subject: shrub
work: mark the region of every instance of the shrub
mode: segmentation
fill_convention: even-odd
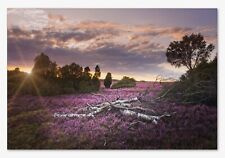
[[[92,83],[88,81],[82,80],[79,84],[79,92],[84,93],[86,93],[93,92],[95,88]]]
[[[115,89],[119,88],[134,87],[136,86],[136,82],[135,79],[125,76],[121,79],[121,80],[114,84],[113,84],[111,88]]]
[[[104,84],[105,88],[110,88],[110,87],[112,83],[112,78],[111,73],[108,72],[104,80]]]
[[[202,103],[210,105],[217,105],[217,59],[215,58],[212,62],[208,63],[207,62],[203,62],[196,67],[196,68],[191,71],[189,71],[185,74],[180,77],[180,81],[176,82],[175,84],[171,86],[169,91],[167,95],[166,94],[166,99],[184,103],[189,103],[193,104],[198,103]],[[165,92],[169,89],[163,91],[163,93],[167,93]]]
[[[92,90],[97,91],[100,89],[100,82],[99,78],[94,75],[92,79],[93,88],[95,88]]]

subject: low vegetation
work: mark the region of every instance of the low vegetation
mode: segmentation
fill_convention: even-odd
[[[112,89],[123,88],[135,87],[136,86],[136,82],[135,79],[125,76],[121,79],[121,80],[112,85],[111,89],[112,87]]]
[[[41,101],[39,97],[31,96],[20,96],[8,105],[8,148],[11,149],[217,149],[217,108],[204,105],[185,106],[181,104],[176,104],[173,102],[161,102],[153,104],[146,102],[132,102],[132,107],[127,107],[140,112],[145,109],[148,115],[160,116],[167,113],[172,115],[161,118],[155,123],[141,119],[131,115],[125,115],[118,110],[114,109],[102,111],[101,113],[95,114],[95,117],[69,118],[54,117],[54,113],[83,113],[89,106],[90,110],[94,110],[94,106],[107,101],[112,102],[119,98],[128,100],[139,95],[139,93],[145,90],[150,86],[151,90],[150,100],[154,98],[161,89],[159,83],[155,84],[150,82],[137,82],[136,86],[132,88],[116,89],[105,89],[95,96],[91,94],[67,95],[59,96],[43,97]]]
[[[192,104],[196,104],[200,103],[210,105],[216,106],[217,104],[217,59],[215,58],[214,60],[208,63],[205,62],[200,64],[193,71],[189,71],[185,74],[181,76],[180,81],[177,82],[172,85],[169,89],[169,91],[166,96],[167,100],[172,100],[181,103]],[[165,93],[166,91],[162,92]]]

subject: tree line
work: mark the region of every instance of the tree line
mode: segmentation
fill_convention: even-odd
[[[64,94],[68,93],[85,92],[83,93],[98,91],[100,88],[100,83],[101,71],[99,65],[96,65],[95,69],[94,74],[91,74],[91,70],[88,66],[84,68],[78,64],[73,63],[59,67],[56,62],[51,61],[49,57],[43,53],[42,53],[34,58],[34,65],[32,69],[31,75],[27,76],[27,74],[20,72],[18,67],[12,71],[8,71],[8,90],[15,92],[22,82],[22,81],[26,80],[25,85],[21,90],[22,91],[29,94],[38,93],[37,90],[42,95],[47,95]],[[110,72],[108,72],[104,81],[105,88],[110,88],[112,81],[112,76]]]

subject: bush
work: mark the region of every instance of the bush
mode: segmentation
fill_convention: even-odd
[[[121,80],[114,84],[113,84],[111,88],[115,89],[119,88],[134,87],[136,86],[136,82],[135,79],[127,77],[128,76],[124,76]]]
[[[180,80],[170,87],[170,92],[166,95],[166,99],[184,103],[190,103],[192,104],[201,103],[209,105],[217,105],[217,59],[215,58],[212,62],[208,63],[207,62],[203,62],[196,67],[196,68],[191,71],[189,71],[185,74],[181,76]],[[163,92],[164,94],[168,89]]]
[[[95,90],[95,88],[92,83],[84,80],[80,82],[79,85],[79,92],[83,93],[87,93],[95,91],[94,88]]]
[[[94,89],[92,90],[97,91],[100,89],[100,81],[98,77],[94,76],[93,76],[92,80],[92,84]]]

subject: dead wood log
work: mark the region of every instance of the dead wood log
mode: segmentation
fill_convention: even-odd
[[[54,117],[61,118],[85,118],[92,117],[92,119],[96,115],[106,110],[108,110],[115,109],[120,111],[122,115],[127,116],[133,116],[139,119],[146,121],[150,121],[156,124],[159,122],[157,121],[163,117],[170,116],[172,115],[168,114],[165,114],[157,116],[158,115],[150,115],[143,113],[149,110],[141,107],[130,107],[132,106],[131,103],[138,100],[137,98],[133,98],[131,99],[118,100],[111,102],[107,101],[93,106],[88,105],[87,107],[83,108],[78,110],[77,113],[72,113],[64,114],[66,113],[61,114],[57,113],[54,114]],[[138,110],[143,112],[137,112],[134,110]]]
[[[134,116],[143,120],[147,121],[151,121],[155,124],[157,124],[159,119],[161,119],[163,117],[168,117],[172,115],[168,114],[164,114],[159,116],[148,115],[140,113],[130,110],[121,110],[121,113],[127,116]]]

